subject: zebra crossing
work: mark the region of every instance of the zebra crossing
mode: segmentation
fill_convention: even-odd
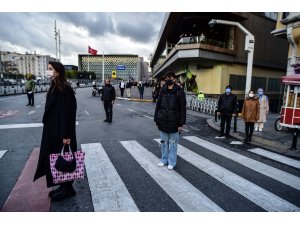
[[[241,197],[254,204],[262,211],[280,212],[293,211],[300,211],[300,171],[298,165],[299,161],[289,159],[274,153],[268,154],[263,150],[249,150],[250,154],[254,154],[263,155],[276,163],[291,167],[294,172],[290,173],[233,151],[225,147],[220,146],[196,136],[183,136],[184,143],[178,145],[178,157],[194,168],[192,173],[196,174],[202,172],[206,174],[221,185],[225,186]],[[221,212],[226,210],[209,196],[197,187],[186,177],[181,174],[181,171],[173,170],[169,170],[165,167],[158,167],[159,157],[159,148],[156,142],[160,139],[153,139],[152,144],[144,143],[140,140],[134,140],[120,141],[120,148],[136,161],[140,167],[139,170],[143,170],[148,176],[143,179],[152,179],[177,205],[183,211],[191,212],[196,211],[200,212],[213,211]],[[118,171],[107,153],[110,151],[110,146],[103,147],[101,143],[81,144],[82,149],[86,154],[85,162],[87,178],[95,211],[142,211],[135,202],[139,200],[135,198],[134,199],[128,184],[119,176]],[[262,180],[271,181],[270,183],[279,184],[287,190],[278,191],[278,187],[266,187],[248,179],[248,178],[210,160],[201,153],[198,148],[191,149],[190,147],[183,146],[188,142],[200,147],[201,151],[212,152],[228,161],[236,163],[247,170],[258,173]],[[289,197],[284,196],[288,192],[292,192]]]

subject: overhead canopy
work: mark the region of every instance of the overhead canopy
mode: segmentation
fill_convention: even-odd
[[[300,74],[293,74],[295,75],[290,75],[282,77],[281,79],[283,84],[289,84],[300,85]]]

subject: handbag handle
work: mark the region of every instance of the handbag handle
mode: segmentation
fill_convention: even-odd
[[[66,145],[64,144],[61,151],[61,156],[64,152],[64,150]],[[70,145],[68,145],[69,147],[69,151],[73,156],[73,153],[72,153]]]

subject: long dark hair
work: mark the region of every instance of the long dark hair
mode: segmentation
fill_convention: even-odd
[[[61,92],[64,92],[64,90],[66,87],[70,87],[69,83],[67,81],[65,74],[65,69],[62,63],[53,61],[49,61],[49,63],[58,74],[58,76],[54,76],[56,77],[52,80],[51,85],[47,93],[47,97],[51,94],[54,89],[54,88],[58,88]]]

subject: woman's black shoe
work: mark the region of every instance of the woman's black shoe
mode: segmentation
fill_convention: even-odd
[[[55,202],[62,201],[75,195],[76,195],[76,193],[72,186],[70,187],[66,187],[64,188],[59,192],[55,194],[51,197],[52,202]]]
[[[50,197],[51,197],[55,194],[61,191],[64,187],[61,185],[59,187],[54,190],[50,191],[48,195]]]

